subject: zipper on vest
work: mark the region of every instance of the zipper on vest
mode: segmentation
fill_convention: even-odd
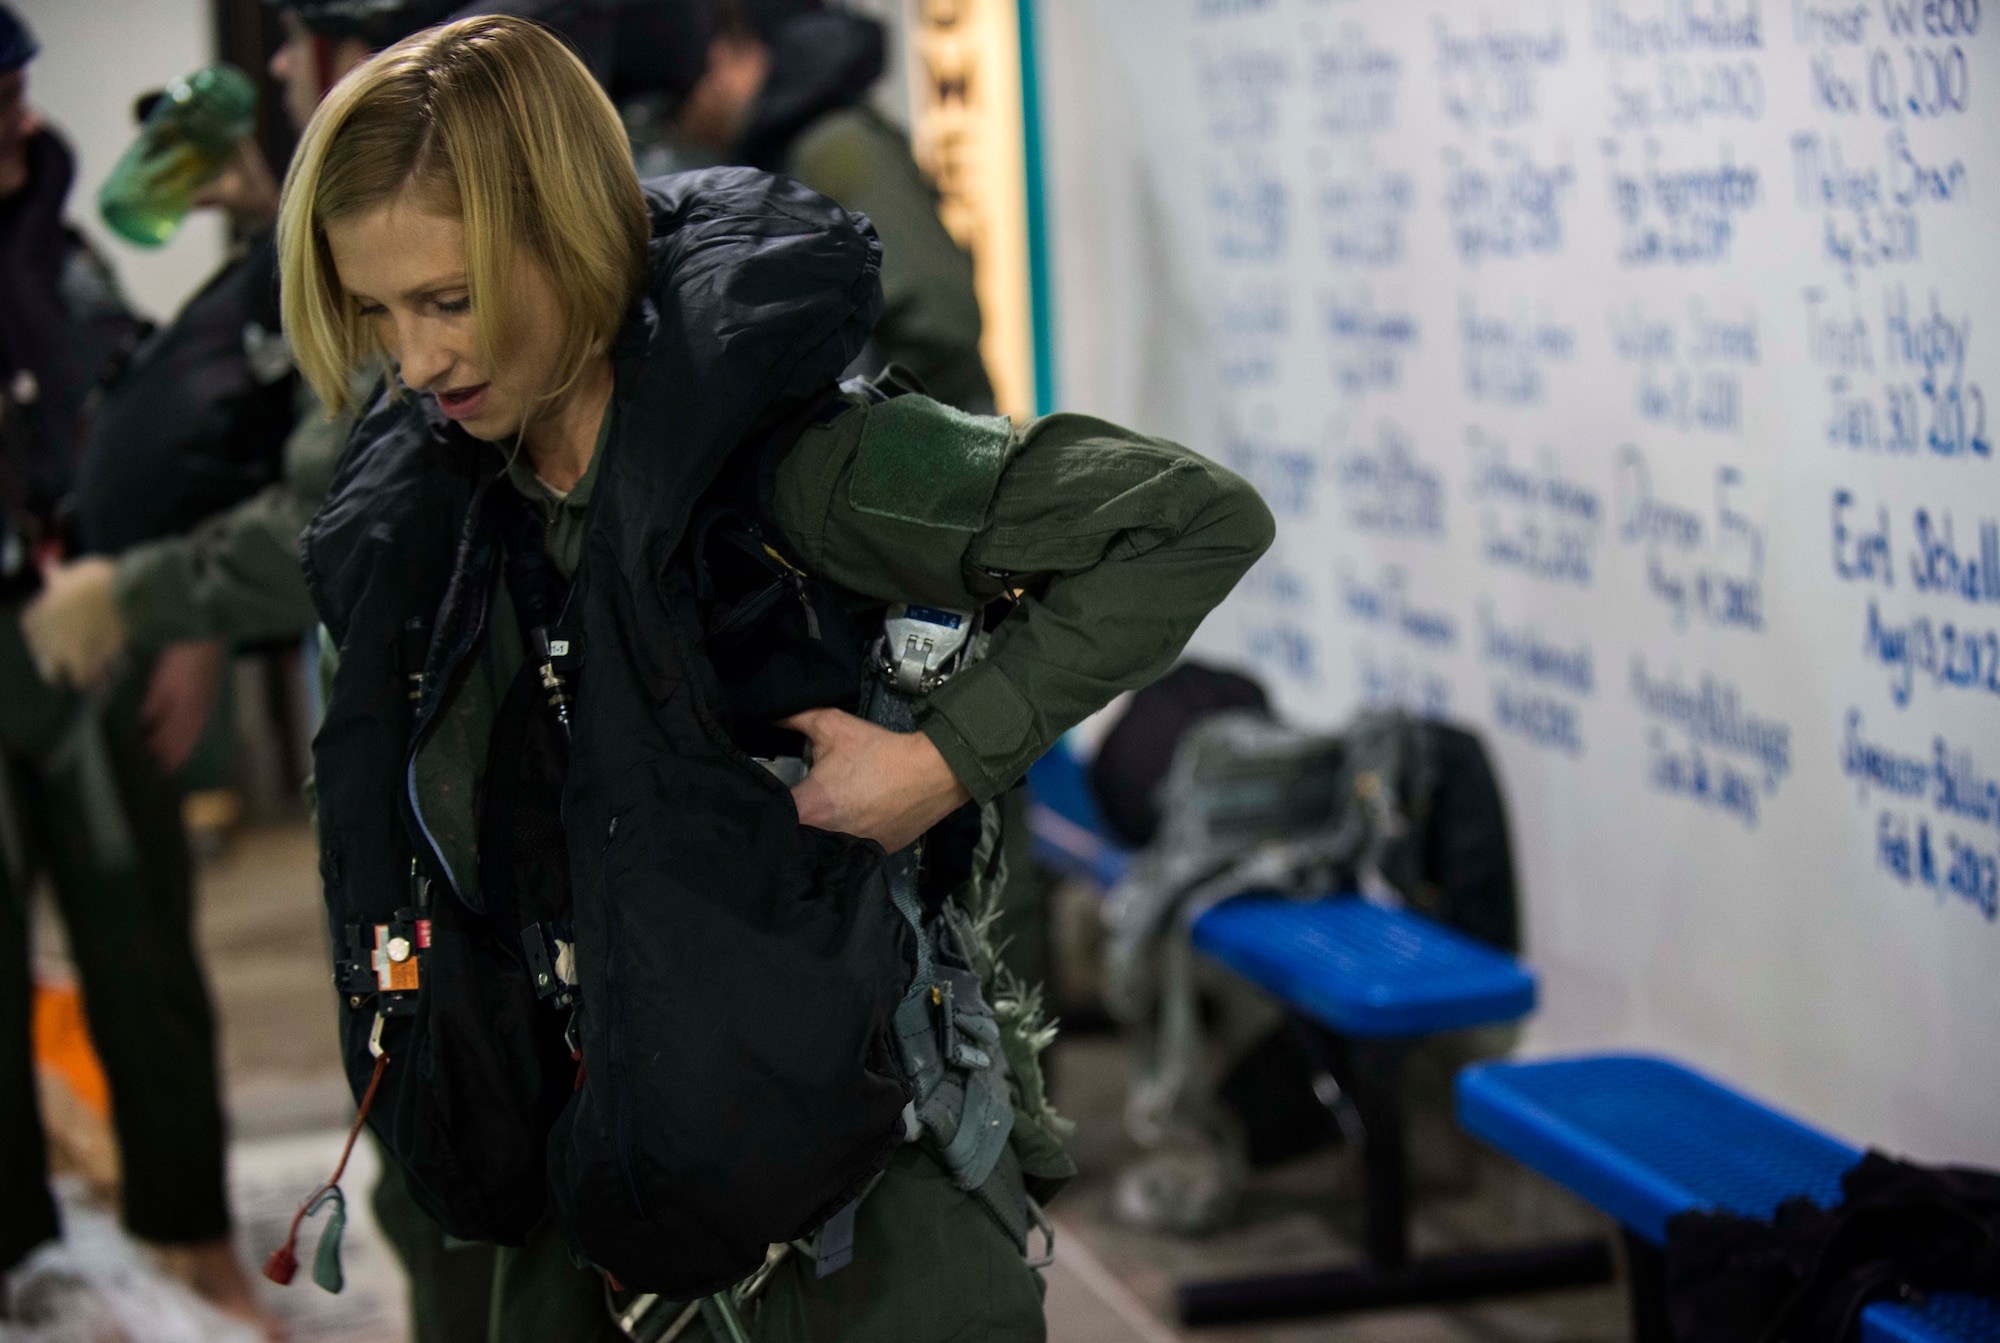
[[[599,878],[600,900],[604,910],[606,933],[606,990],[603,1016],[607,1033],[613,1125],[619,1166],[635,1213],[642,1219],[647,1216],[634,1165],[629,1073],[625,1065],[626,1035],[624,1018],[622,920],[612,891],[611,864],[621,819],[614,814],[609,821],[603,846]]]
[[[418,756],[435,726],[448,687],[484,632],[492,589],[492,564],[489,560],[486,573],[477,582],[479,600],[473,604],[468,628],[448,649],[437,667],[426,666],[416,687],[419,697],[405,767],[403,800],[415,828],[445,884],[462,903],[469,904],[430,827],[424,819],[417,790],[415,768]],[[477,548],[485,496],[497,477],[490,477],[480,485],[471,499],[451,582],[447,586],[446,599],[457,596],[452,609],[440,609],[435,629],[447,629],[465,603],[467,587],[472,586],[473,553]]]

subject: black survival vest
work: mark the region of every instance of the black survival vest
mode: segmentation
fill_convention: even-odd
[[[532,971],[495,930],[481,891],[453,889],[413,796],[415,753],[478,644],[502,565],[487,510],[499,454],[436,419],[425,398],[380,399],[358,425],[327,501],[305,536],[307,582],[341,656],[315,753],[325,893],[342,988],[344,1061],[358,1097],[374,1072],[371,1036],[389,1058],[369,1120],[404,1169],[416,1199],[454,1235],[518,1244],[552,1205],[573,1247],[624,1285],[687,1299],[738,1280],[761,1263],[768,1245],[804,1235],[857,1195],[901,1140],[909,1088],[895,1060],[890,1020],[910,981],[915,952],[887,893],[879,845],[801,827],[787,789],[732,742],[683,544],[691,516],[738,446],[823,391],[860,349],[880,310],[879,246],[868,223],[785,178],[720,168],[649,182],[651,288],[617,348],[614,415],[562,621],[581,667],[562,805],[572,899],[578,1066],[561,1045],[562,1019],[537,1003]],[[370,994],[377,982],[405,984],[414,945],[419,988]]]
[[[113,554],[145,541],[182,533],[276,480],[281,473],[283,446],[295,420],[297,379],[281,332],[275,240],[268,235],[215,275],[168,326],[150,335],[107,388],[94,414],[77,472],[77,508],[81,542],[90,550]]]

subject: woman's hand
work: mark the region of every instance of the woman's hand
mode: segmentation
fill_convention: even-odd
[[[802,824],[875,840],[890,852],[900,851],[971,798],[925,733],[896,733],[841,710],[816,708],[783,720],[780,725],[806,735],[812,746],[811,773],[791,790]]]

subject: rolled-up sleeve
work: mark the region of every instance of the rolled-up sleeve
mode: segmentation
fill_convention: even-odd
[[[967,510],[961,489],[949,510],[922,501],[923,473],[909,470],[889,477],[911,495],[906,508],[884,508],[880,499],[854,500],[854,458],[865,454],[864,435],[837,423],[825,442],[792,456],[791,490],[781,467],[778,518],[809,564],[847,588],[887,602],[903,598],[970,608],[1010,590],[1020,594],[1011,614],[993,631],[987,657],[927,696],[916,720],[975,799],[985,800],[1008,788],[1067,729],[1123,691],[1147,684],[1172,664],[1200,624],[1272,542],[1275,527],[1267,507],[1243,479],[1188,449],[1092,418],[1061,413],[1012,429],[990,474],[983,510]],[[939,483],[958,487],[959,476],[941,467]],[[914,458],[918,444],[903,443],[902,455]]]

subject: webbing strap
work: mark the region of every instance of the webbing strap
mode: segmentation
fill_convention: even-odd
[[[842,1208],[823,1224],[818,1234],[815,1258],[815,1277],[824,1278],[846,1267],[853,1260],[856,1215],[862,1199],[858,1197]]]
[[[887,857],[884,870],[893,904],[911,929],[916,945],[917,969],[902,1002],[911,1002],[929,990],[935,976],[931,944],[923,925],[923,914],[918,888],[919,866],[919,844],[913,844]],[[916,730],[910,700],[878,677],[871,680],[868,720],[891,731],[909,733]]]

